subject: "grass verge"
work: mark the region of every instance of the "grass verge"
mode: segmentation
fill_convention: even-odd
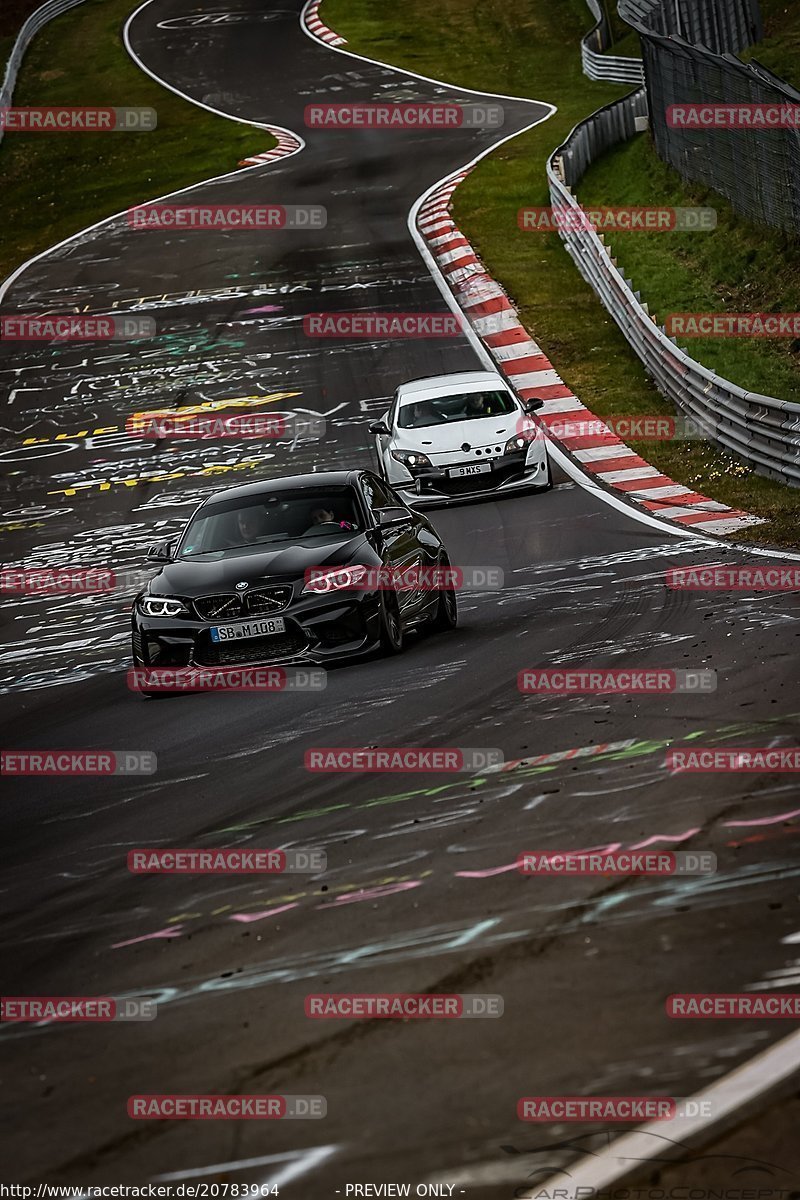
[[[4,234],[0,257],[0,279],[30,257],[95,222],[142,201],[236,169],[239,159],[271,149],[277,143],[268,133],[209,114],[160,86],[133,63],[121,42],[122,26],[135,7],[134,0],[89,0],[54,20],[35,38],[24,59],[13,98],[16,106],[148,106],[157,109],[158,128],[147,133],[7,133],[0,145],[0,173],[3,179],[0,212]]]
[[[790,0],[759,0],[764,30],[763,40],[755,47],[748,48],[739,56],[746,61],[753,57],[789,83],[796,89],[800,89],[800,6]]]
[[[430,76],[475,89],[527,96],[557,104],[558,112],[531,131],[506,143],[481,163],[455,193],[453,211],[458,224],[519,309],[521,319],[551,359],[565,381],[592,411],[602,416],[638,413],[671,414],[675,409],[659,395],[612,319],[578,274],[558,235],[518,230],[517,210],[524,205],[548,205],[545,160],[578,121],[630,89],[588,81],[581,73],[579,39],[592,23],[583,0],[565,0],[556,7],[545,0],[521,0],[511,7],[502,0],[445,0],[434,8],[425,0],[405,0],[403,5],[386,6],[381,0],[325,0],[323,17],[327,24],[348,39],[348,49]],[[765,517],[766,524],[742,532],[739,539],[793,547],[800,545],[800,491],[756,476],[747,466],[704,442],[630,443],[649,461],[674,479],[719,501]],[[673,235],[628,235],[650,241]]]
[[[781,232],[752,225],[737,216],[727,201],[708,188],[683,182],[679,175],[654,153],[649,135],[641,134],[603,155],[587,172],[577,189],[582,203],[590,205],[683,205],[687,203],[713,207],[717,214],[717,229],[708,232],[605,235],[608,245],[661,324],[671,312],[800,312],[800,242]],[[800,404],[800,339],[703,338],[677,339],[683,349],[719,375],[749,390]]]

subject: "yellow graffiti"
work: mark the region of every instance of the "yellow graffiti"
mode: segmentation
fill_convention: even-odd
[[[268,394],[226,398],[195,405],[183,406],[173,409],[166,409],[135,411],[128,417],[127,430],[121,426],[115,425],[85,429],[71,433],[60,432],[49,438],[34,437],[23,439],[22,446],[41,445],[131,431],[130,426],[137,427],[151,419],[168,417],[179,420],[203,413],[221,411],[227,408],[240,409],[254,408],[299,396],[303,393],[296,391],[282,391]]]
[[[114,486],[136,487],[151,483],[160,483],[170,479],[203,477],[223,473],[255,469],[263,465],[263,460],[247,460],[236,464],[207,466],[196,471],[160,472],[155,474],[118,480],[97,480],[84,483],[77,483],[70,487],[48,491],[47,495],[58,495],[73,496],[91,490],[108,491]]]
[[[128,424],[138,424],[155,419],[167,417],[181,419],[229,408],[253,408],[302,395],[297,391],[287,391],[258,396],[252,396],[205,401],[201,403],[171,408],[167,408],[139,411],[132,413],[128,420]]]

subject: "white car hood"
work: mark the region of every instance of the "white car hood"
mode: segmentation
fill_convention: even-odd
[[[451,455],[455,452],[458,457],[462,457],[462,445],[467,442],[472,450],[498,446],[502,449],[509,438],[517,432],[523,419],[522,411],[493,417],[487,417],[416,429],[397,429],[392,439],[393,447],[417,451],[429,455]]]

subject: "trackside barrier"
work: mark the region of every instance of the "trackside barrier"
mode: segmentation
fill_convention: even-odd
[[[592,80],[635,84],[644,82],[644,67],[641,59],[609,55],[604,53],[611,45],[611,32],[604,12],[598,0],[586,0],[588,6],[596,20],[596,24],[581,40],[581,56],[583,73]]]
[[[682,413],[696,421],[708,439],[749,463],[757,473],[793,486],[800,486],[800,405],[740,388],[689,357],[658,324],[618,266],[603,238],[594,228],[572,228],[585,223],[569,216],[582,207],[573,191],[591,161],[616,144],[631,138],[646,119],[648,102],[643,88],[597,111],[574,128],[565,142],[553,152],[546,165],[553,214],[563,214],[559,232],[580,274],[595,291],[660,390]]]
[[[651,126],[656,152],[687,181],[698,182],[725,196],[736,211],[750,221],[800,235],[800,139],[793,125],[750,131],[671,124],[668,115],[673,106],[698,105],[761,105],[788,111],[800,105],[800,92],[756,60],[744,63],[736,55],[762,39],[762,26],[758,0],[619,0],[619,16],[639,34],[644,64]]]
[[[36,10],[23,24],[13,46],[7,63],[0,96],[0,109],[10,107],[19,69],[25,53],[36,34],[50,21],[83,2],[83,0],[47,0],[49,1]],[[0,140],[2,140],[4,131],[0,125]]]

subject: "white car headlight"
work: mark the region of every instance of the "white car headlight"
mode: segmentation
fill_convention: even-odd
[[[420,452],[401,449],[396,449],[391,451],[392,457],[406,467],[417,468],[431,467],[432,465],[428,457]]]
[[[541,437],[541,430],[538,424],[530,419],[526,419],[520,425],[518,433],[508,440],[505,446],[504,453],[512,453],[524,450],[532,443]]]

